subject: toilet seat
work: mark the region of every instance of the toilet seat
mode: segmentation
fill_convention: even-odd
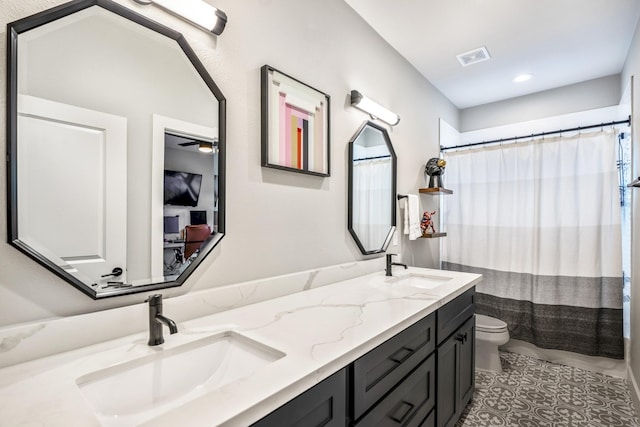
[[[486,315],[476,314],[476,331],[488,333],[502,333],[507,331],[507,324],[503,321]]]

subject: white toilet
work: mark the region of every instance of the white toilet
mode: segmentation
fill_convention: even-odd
[[[499,355],[498,347],[505,344],[509,341],[509,333],[507,328],[507,324],[503,321],[486,315],[476,314],[476,342],[475,357],[476,369],[498,372],[503,372]]]

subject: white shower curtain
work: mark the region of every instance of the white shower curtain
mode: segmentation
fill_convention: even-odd
[[[380,209],[380,206],[387,206],[392,197],[392,161],[391,156],[380,158],[353,161],[353,226],[365,249],[371,250],[380,248],[388,235],[391,223],[391,209]]]
[[[530,342],[541,347],[616,358],[623,358],[621,235],[621,223],[615,149],[616,136],[613,130],[446,153],[447,166],[444,180],[454,194],[445,198],[444,222],[449,230],[443,245],[443,268],[481,273],[485,276],[478,286],[477,311],[503,320],[508,323],[511,337]]]

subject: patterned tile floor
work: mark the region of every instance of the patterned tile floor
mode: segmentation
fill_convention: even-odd
[[[500,374],[484,371],[476,371],[476,389],[472,404],[467,407],[456,427],[502,426],[525,427],[618,427],[640,427],[640,420],[634,412],[626,381],[621,379],[563,365],[542,361],[519,354],[502,352],[501,357],[504,371]]]

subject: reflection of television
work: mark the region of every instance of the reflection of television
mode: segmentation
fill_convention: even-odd
[[[164,216],[164,234],[178,234],[180,230],[179,229],[179,217],[177,216]]]
[[[164,205],[190,206],[197,207],[202,178],[202,175],[193,173],[164,170]]]
[[[207,224],[206,210],[201,211],[197,211],[193,210],[191,211],[190,212],[190,221],[191,225],[194,225]]]

